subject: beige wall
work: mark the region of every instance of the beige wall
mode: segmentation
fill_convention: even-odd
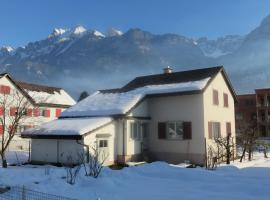
[[[222,137],[226,137],[226,122],[230,122],[231,124],[232,136],[235,140],[235,120],[234,103],[234,99],[221,73],[219,73],[214,79],[207,89],[205,91],[203,95],[204,99],[204,125],[205,129],[204,130],[206,140],[207,138],[207,142],[210,146],[213,141],[214,140],[209,140],[208,133],[208,122],[212,121],[213,122],[220,122],[221,126],[221,135]],[[214,105],[213,102],[213,97],[212,97],[214,89],[218,91],[219,99],[219,105]],[[224,93],[228,94],[228,99],[229,107],[224,107],[224,103],[223,94]]]
[[[118,127],[119,122],[117,121],[113,121],[113,122],[99,129],[84,136],[84,144],[88,145],[90,148],[90,153],[93,153],[92,148],[93,147],[97,144],[99,140],[108,140],[108,154],[104,152],[104,153],[105,154],[101,153],[102,155],[106,155],[106,163],[104,164],[111,164],[115,162],[116,161],[118,152],[116,151],[120,150],[118,146],[120,146],[123,144],[117,142],[118,138],[116,133],[118,132],[119,126]]]

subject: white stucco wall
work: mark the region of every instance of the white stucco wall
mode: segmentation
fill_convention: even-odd
[[[204,154],[204,146],[202,145],[204,141],[204,137],[203,106],[203,94],[197,94],[195,95],[174,96],[166,97],[161,97],[151,98],[149,101],[149,109],[151,118],[150,125],[150,134],[149,143],[150,151],[155,152],[179,153],[194,154]],[[167,122],[169,121],[187,121],[192,122],[192,140],[178,140],[158,139],[158,122]]]

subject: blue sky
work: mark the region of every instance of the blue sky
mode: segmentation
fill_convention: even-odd
[[[114,27],[125,31],[130,28],[135,27],[144,29],[154,33],[176,33],[192,37],[206,36],[213,38],[228,34],[245,34],[255,28],[266,15],[270,14],[270,0],[160,0],[72,0],[0,0],[0,46],[4,45],[21,46],[27,44],[27,42],[45,38],[56,27],[72,27],[78,25],[82,25],[88,28],[93,28],[102,31],[106,31],[109,27]]]

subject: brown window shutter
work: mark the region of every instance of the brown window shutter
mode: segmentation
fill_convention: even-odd
[[[224,107],[228,107],[229,106],[228,103],[228,94],[224,93],[223,95],[224,99]]]
[[[226,124],[226,130],[227,136],[230,135],[231,135],[231,124],[232,123],[228,122]]]
[[[213,138],[212,133],[212,122],[208,122],[208,138],[211,139]]]
[[[183,122],[183,139],[192,139],[192,123],[190,122]]]
[[[166,139],[166,123],[164,122],[159,122],[158,125],[158,138],[161,139]]]
[[[218,91],[217,90],[213,90],[213,104],[215,105],[219,105]]]

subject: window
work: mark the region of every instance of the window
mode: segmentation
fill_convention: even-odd
[[[0,86],[0,93],[3,94],[10,94],[10,87],[9,86],[1,85]]]
[[[223,95],[224,103],[224,107],[229,107],[228,100],[228,94],[224,93]]]
[[[208,129],[209,139],[219,138],[221,135],[221,131],[220,122],[209,122],[208,125]]]
[[[140,124],[137,122],[132,122],[130,125],[131,131],[130,129],[131,136],[130,134],[131,139],[136,140],[140,140],[141,138]]]
[[[182,122],[168,122],[167,125],[167,138],[170,139],[183,139],[183,126]]]
[[[191,122],[173,121],[169,122],[159,122],[158,125],[158,138],[161,139],[177,140],[188,139],[192,139],[192,126]]]
[[[108,140],[99,140],[99,147],[102,148],[108,147]]]
[[[244,114],[237,112],[235,116],[237,120],[242,120],[243,119],[243,115]]]
[[[219,101],[218,92],[217,90],[213,90],[213,104],[215,105],[219,105]]]

